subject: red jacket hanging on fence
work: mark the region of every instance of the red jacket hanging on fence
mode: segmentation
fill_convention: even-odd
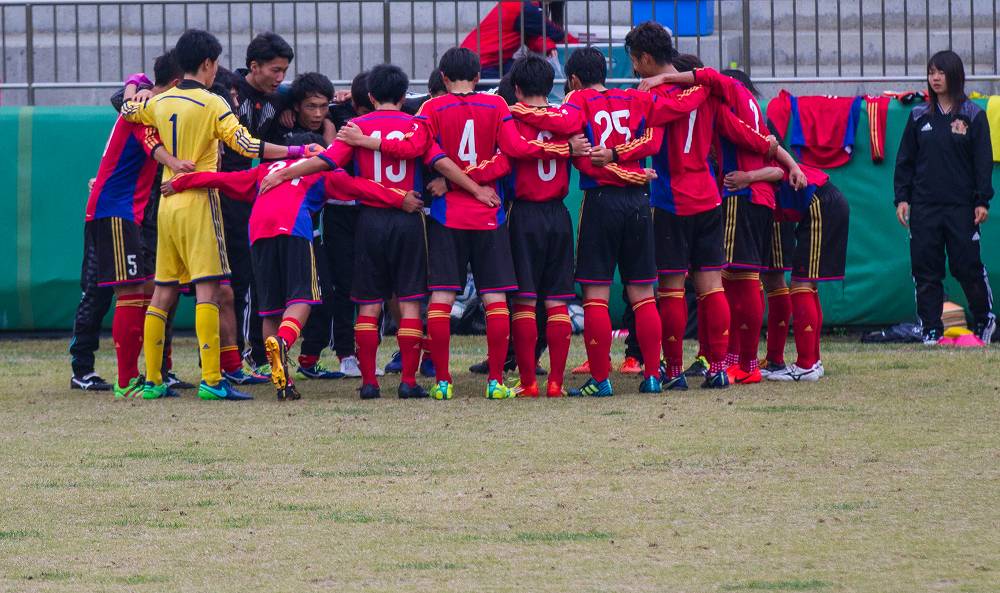
[[[522,45],[522,22],[524,35],[523,44],[533,51],[544,53],[555,48],[555,44],[565,41],[576,43],[577,39],[571,35],[567,41],[566,33],[556,24],[546,19],[539,2],[526,1],[503,1],[498,3],[466,37],[460,46],[479,53],[482,70],[497,68],[502,61],[504,65],[504,71],[508,70],[514,55]]]

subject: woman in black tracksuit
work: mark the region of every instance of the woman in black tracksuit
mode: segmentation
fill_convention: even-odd
[[[989,126],[985,111],[967,98],[964,92],[964,68],[960,57],[952,51],[942,51],[932,56],[928,64],[929,102],[913,108],[900,141],[895,173],[895,201],[899,222],[910,230],[911,267],[916,289],[917,312],[922,324],[924,343],[935,345],[942,335],[943,284],[946,251],[951,272],[965,292],[973,318],[975,335],[989,343],[995,326],[989,282],[980,254],[980,226],[988,217],[989,202],[994,193],[991,181],[993,165]]]

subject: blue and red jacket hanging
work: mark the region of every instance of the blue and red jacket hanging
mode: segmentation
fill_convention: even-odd
[[[797,97],[783,90],[767,106],[767,117],[770,124],[785,139],[799,161],[808,165],[828,169],[842,166],[850,162],[855,142],[856,130],[859,120],[862,97],[815,96]]]

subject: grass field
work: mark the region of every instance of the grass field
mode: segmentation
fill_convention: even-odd
[[[188,391],[179,400],[136,402],[69,391],[65,340],[1,340],[0,348],[0,591],[412,591],[611,592],[642,591],[997,592],[1000,579],[1000,351],[927,350],[922,347],[867,347],[844,341],[825,347],[826,378],[818,385],[765,385],[661,397],[637,395],[637,379],[613,377],[620,395],[609,399],[485,401],[480,380],[458,373],[455,401],[358,401],[355,382],[300,383],[305,400],[278,404],[268,388],[256,388],[257,401],[244,404],[199,401]],[[482,352],[480,339],[456,339],[457,369],[467,366]],[[193,343],[182,338],[176,363],[183,376],[194,378]],[[105,345],[98,367],[110,379],[114,365]],[[395,378],[388,378],[382,390],[395,396]]]

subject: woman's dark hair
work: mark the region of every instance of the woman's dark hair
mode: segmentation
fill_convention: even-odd
[[[625,49],[636,58],[643,53],[650,55],[657,64],[663,65],[672,61],[677,55],[677,51],[673,46],[671,35],[663,26],[654,21],[646,21],[633,28],[625,37]]]
[[[440,70],[435,68],[429,75],[427,87],[429,95],[436,96],[447,93],[447,89],[444,83],[444,80]]]
[[[928,62],[927,71],[929,75],[932,67],[944,73],[947,86],[947,93],[953,102],[953,110],[962,104],[967,98],[964,90],[965,80],[965,74],[963,62],[958,54],[950,50],[943,50],[934,54]],[[928,82],[928,96],[933,108],[937,108],[938,104],[937,94],[932,90]]]
[[[530,55],[514,61],[509,73],[511,85],[519,88],[524,95],[531,96],[548,96],[552,89],[554,78],[554,69],[548,61],[538,56]]]
[[[607,60],[604,54],[598,49],[594,47],[585,47],[574,50],[567,60],[564,69],[567,80],[575,75],[583,86],[587,87],[597,84],[604,84],[607,76]]]
[[[512,81],[511,73],[507,73],[502,77],[496,90],[497,95],[503,98],[508,105],[514,105],[518,101],[515,93],[514,84]]]
[[[334,88],[332,82],[324,75],[317,72],[307,72],[296,77],[291,86],[290,93],[291,101],[293,105],[298,105],[307,98],[314,95],[325,97],[328,101],[332,101],[334,94]]]
[[[179,37],[175,47],[176,58],[178,63],[185,73],[196,74],[205,60],[217,60],[222,52],[222,46],[216,37],[207,31],[195,29],[189,29]]]
[[[176,58],[176,50],[172,49],[164,54],[156,58],[154,62],[154,84],[161,87],[165,86],[175,79],[183,77],[183,72]]]
[[[383,64],[375,66],[369,73],[367,80],[368,91],[375,100],[380,103],[399,103],[405,98],[408,87],[408,78],[400,67],[390,64]]]
[[[374,112],[374,107],[368,95],[368,86],[367,81],[369,73],[364,71],[355,76],[351,85],[351,99],[356,107],[364,108]]]
[[[440,59],[439,64],[439,69],[443,75],[445,77],[452,81],[473,81],[480,74],[480,61],[478,55],[470,49],[462,47],[454,47],[447,50]]]
[[[740,82],[741,84],[751,92],[754,97],[759,97],[760,93],[753,83],[749,76],[744,71],[737,69],[726,69],[721,71],[721,73]]]
[[[258,35],[251,41],[247,48],[246,57],[246,67],[249,68],[251,63],[255,61],[259,64],[263,64],[272,60],[279,58],[284,58],[291,62],[294,58],[294,52],[291,46],[280,36],[272,32],[266,32]]]
[[[672,59],[672,63],[677,70],[681,72],[689,72],[695,69],[704,67],[704,65],[698,56],[691,54],[678,54]]]

